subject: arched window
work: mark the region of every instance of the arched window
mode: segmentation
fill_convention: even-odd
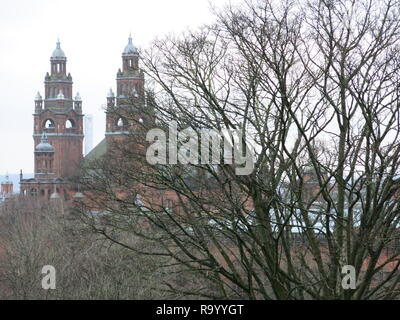
[[[127,125],[127,121],[122,117],[119,117],[116,122],[116,126],[120,128],[125,127]]]
[[[53,129],[55,128],[55,124],[53,120],[49,119],[48,119],[46,120],[45,121],[43,127],[45,129]]]
[[[66,129],[71,129],[75,128],[75,124],[74,120],[70,119],[67,120],[65,125]]]

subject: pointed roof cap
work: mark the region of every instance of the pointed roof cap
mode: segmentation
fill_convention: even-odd
[[[35,101],[41,101],[42,100],[42,96],[41,96],[39,91],[38,90],[36,97],[35,96]]]
[[[75,101],[82,101],[81,97],[78,91],[75,97]]]
[[[114,98],[115,97],[114,93],[111,88],[110,89],[107,95],[107,98]]]
[[[36,152],[54,152],[54,149],[51,144],[49,144],[47,136],[45,132],[42,133],[41,142],[36,146],[35,151]]]
[[[59,39],[57,39],[56,48],[53,52],[51,58],[51,60],[66,60],[66,57],[64,52],[61,48]]]
[[[138,53],[138,52],[137,48],[133,45],[132,40],[131,34],[130,36],[129,34],[128,43],[125,48],[123,54],[123,56],[137,55]]]

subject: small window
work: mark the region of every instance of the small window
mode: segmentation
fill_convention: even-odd
[[[117,127],[122,127],[126,126],[126,120],[121,117],[119,118],[118,119],[116,123]]]
[[[54,121],[50,119],[46,120],[43,127],[46,129],[54,129],[55,127]]]
[[[75,124],[73,120],[72,119],[68,119],[66,122],[66,129],[71,129],[75,128]]]

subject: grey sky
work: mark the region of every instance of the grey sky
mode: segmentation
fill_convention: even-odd
[[[131,31],[135,46],[145,48],[156,37],[172,32],[181,32],[188,28],[193,28],[212,21],[209,0],[116,0],[112,1],[72,0],[67,1],[51,0],[0,0],[0,173],[9,172],[17,173],[21,169],[25,172],[33,172],[33,141],[32,137],[34,98],[38,90],[44,97],[44,77],[50,66],[49,59],[59,36],[61,45],[68,59],[66,71],[71,73],[74,83],[74,96],[78,90],[82,96],[84,113],[94,115],[94,146],[103,138],[105,122],[104,114],[101,106],[105,103],[106,94],[111,86],[114,91],[116,73],[121,64],[121,54]],[[227,0],[212,0],[213,6],[222,6]]]

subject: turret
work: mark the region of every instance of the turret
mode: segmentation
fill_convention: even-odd
[[[138,70],[139,68],[138,62],[139,58],[139,54],[137,49],[133,44],[131,34],[128,39],[128,43],[125,48],[122,54],[123,64],[123,71],[127,71]]]
[[[114,93],[111,88],[110,89],[107,95],[107,109],[111,109],[115,107],[115,97]]]
[[[35,113],[40,113],[42,111],[43,107],[43,100],[41,94],[40,96],[40,92],[37,92],[37,94],[35,98]]]
[[[80,95],[78,91],[77,93],[74,100],[74,109],[77,113],[81,114],[82,112],[82,100]]]
[[[144,90],[144,76],[143,72],[139,69],[139,53],[137,48],[133,44],[131,34],[128,39],[128,44],[126,45],[122,54],[122,72],[119,68],[117,75],[117,97],[118,101],[117,104],[125,104],[125,98],[138,96],[142,94]]]
[[[66,75],[66,60],[67,60],[64,52],[61,48],[60,42],[58,38],[56,45],[56,49],[54,50],[50,59],[51,61],[51,75]]]
[[[137,115],[133,115],[136,121],[138,121],[145,116],[140,111],[140,109],[144,104],[144,73],[139,67],[139,50],[134,46],[131,35],[128,37],[128,43],[125,47],[122,53],[122,70],[119,68],[117,75],[117,83],[116,94],[110,89],[107,95],[106,128],[106,133],[107,143],[111,143],[116,139],[121,139],[131,130],[135,130],[135,121],[132,120],[132,106],[137,106],[138,110]]]
[[[54,154],[55,150],[53,146],[49,142],[47,136],[45,132],[43,132],[40,143],[35,147],[35,177],[39,178],[49,178],[52,174],[53,176]]]
[[[45,79],[45,105],[48,107],[57,107],[53,100],[57,98],[61,90],[65,99],[69,101],[69,105],[72,109],[72,78],[70,74],[67,75],[67,59],[64,52],[61,48],[60,40],[57,40],[56,48],[53,52],[50,59],[51,68],[50,73],[51,74],[47,73]]]

